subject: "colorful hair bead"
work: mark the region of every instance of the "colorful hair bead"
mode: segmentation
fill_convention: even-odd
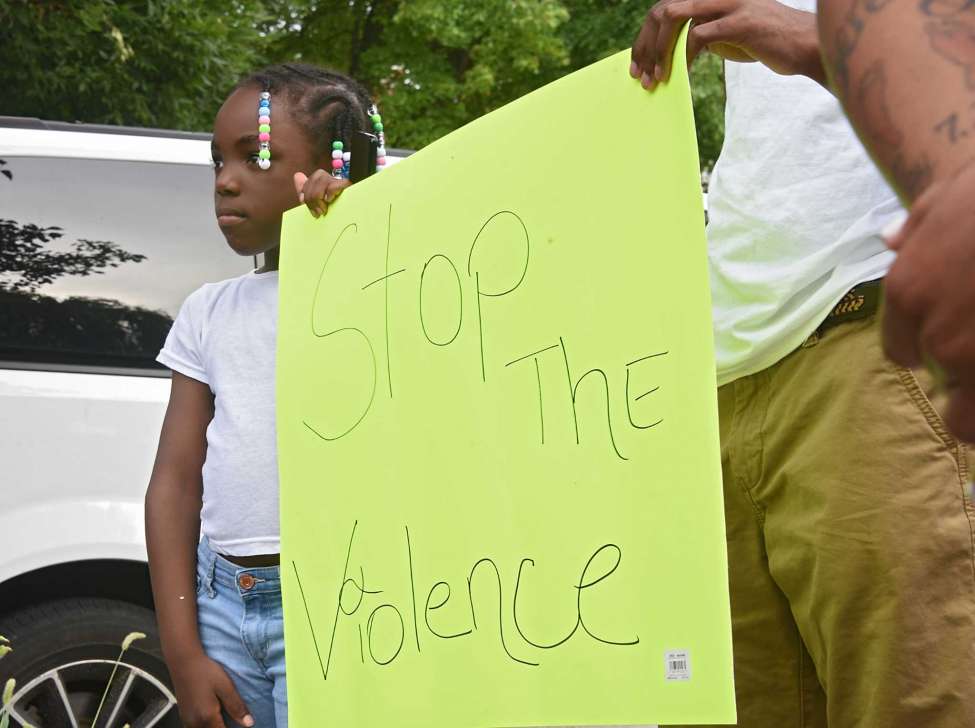
[[[373,129],[379,141],[377,152],[377,161],[376,172],[380,171],[386,167],[386,148],[384,129],[381,115],[379,114],[377,106],[373,104],[368,111],[369,118],[373,125]]]
[[[344,143],[340,140],[336,140],[332,142],[332,151],[331,155],[332,159],[331,163],[332,169],[332,176],[336,178],[343,178],[343,171],[344,167],[343,156]]]
[[[269,169],[271,163],[270,142],[270,93],[266,91],[261,92],[258,110],[258,138],[259,142],[258,163],[259,168],[263,170]]]
[[[386,154],[384,128],[381,117],[375,105],[371,105],[367,111],[368,120],[372,125],[373,131],[378,138],[377,160],[376,167],[377,172],[385,168],[386,164]],[[344,144],[340,139],[332,142],[332,176],[338,178],[349,178],[351,154],[344,150]]]

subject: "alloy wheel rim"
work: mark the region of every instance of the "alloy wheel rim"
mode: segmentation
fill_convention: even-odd
[[[98,704],[116,662],[107,659],[77,661],[58,666],[39,675],[17,689],[7,707],[12,723],[19,728],[28,725],[44,728],[33,715],[40,709],[60,712],[70,728],[120,728],[126,722],[133,728],[153,728],[176,706],[176,698],[167,686],[145,669],[124,661],[119,663],[104,703],[98,716],[97,726],[92,724],[97,708],[92,709],[92,698]]]

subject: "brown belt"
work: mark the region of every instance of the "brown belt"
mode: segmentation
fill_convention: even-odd
[[[821,334],[836,325],[869,317],[878,311],[881,299],[883,278],[879,278],[859,284],[850,290],[832,310],[816,330],[816,334]]]

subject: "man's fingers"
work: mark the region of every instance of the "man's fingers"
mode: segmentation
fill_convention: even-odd
[[[933,200],[932,192],[936,185],[932,185],[914,203],[906,220],[900,222],[896,220],[883,230],[881,234],[888,248],[895,251],[899,251],[905,247],[909,239],[913,237],[926,219]]]
[[[640,80],[644,88],[648,88],[652,85],[654,66],[653,55],[658,27],[658,22],[654,14],[657,8],[652,8],[648,13],[631,50],[631,62],[630,75]],[[662,0],[662,4],[666,4],[666,0]]]
[[[733,45],[741,25],[740,21],[733,17],[726,17],[711,20],[694,25],[689,32],[688,45],[697,48],[705,48],[715,44],[725,43]]]
[[[946,424],[956,437],[963,441],[975,444],[975,386],[959,387],[952,390],[945,418]]]
[[[235,721],[246,728],[252,728],[254,725],[254,720],[229,677],[224,674],[220,680],[218,680],[216,687],[216,694],[227,714]]]
[[[648,13],[631,48],[631,58],[630,75],[634,78],[639,79],[646,69],[648,58],[648,45],[655,33],[655,28],[652,24],[651,12]]]
[[[899,365],[906,367],[915,367],[921,364],[923,359],[918,343],[916,323],[888,303],[885,307],[882,324],[883,346],[886,356]]]
[[[907,220],[902,221],[898,219],[888,224],[881,232],[881,236],[885,244],[890,250],[897,251],[901,248],[904,240],[907,226]]]
[[[920,343],[921,322],[916,312],[918,307],[909,281],[905,281],[899,272],[903,267],[898,260],[892,267],[885,280],[884,302],[882,324],[883,347],[886,355],[893,361],[905,367],[914,367],[920,365],[923,359]]]
[[[655,46],[655,61],[654,79],[655,83],[666,82],[670,76],[673,54],[679,32],[685,23],[694,17],[695,9],[694,0],[681,0],[662,7],[659,13],[660,23]]]
[[[689,70],[697,56],[706,49],[706,45],[702,41],[699,36],[693,32],[696,26],[693,24],[688,34],[686,49],[686,65]]]

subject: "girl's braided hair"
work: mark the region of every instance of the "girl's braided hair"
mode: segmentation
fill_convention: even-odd
[[[354,132],[373,129],[368,117],[368,111],[373,102],[365,88],[355,80],[343,74],[305,63],[286,63],[268,66],[241,79],[234,88],[257,87],[274,95],[286,94],[295,119],[304,130],[316,156],[320,157],[330,153],[333,141],[342,141],[348,151]]]

